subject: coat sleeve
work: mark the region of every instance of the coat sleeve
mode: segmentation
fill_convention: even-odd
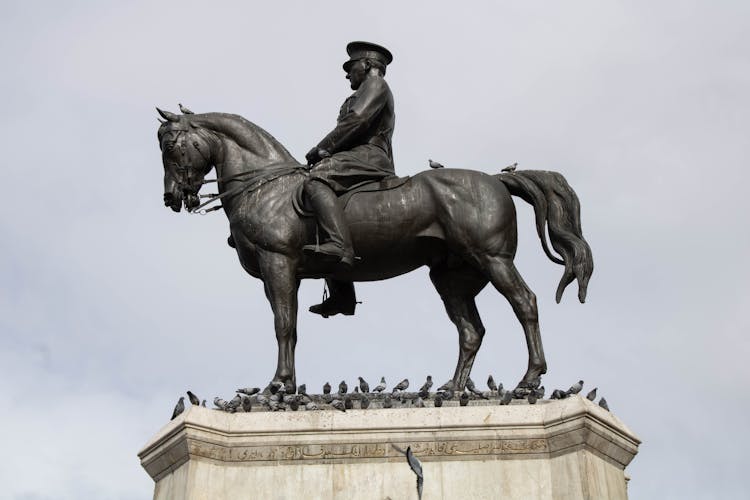
[[[347,112],[339,117],[337,125],[317,146],[326,150],[332,154],[340,151],[347,150],[366,141],[360,141],[387,102],[389,93],[388,86],[382,78],[368,78],[362,84],[357,95],[350,104]]]

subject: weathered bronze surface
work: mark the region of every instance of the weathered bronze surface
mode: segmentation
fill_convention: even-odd
[[[547,257],[566,268],[557,290],[558,303],[565,287],[577,278],[579,300],[583,303],[593,267],[592,253],[581,232],[578,198],[561,174],[548,171],[515,171],[492,175],[476,171],[442,168],[421,172],[394,188],[356,193],[343,205],[332,193],[340,194],[365,181],[393,176],[390,137],[392,133],[392,97],[382,77],[391,53],[363,50],[372,58],[365,60],[350,46],[350,57],[344,66],[355,90],[375,85],[379,112],[368,111],[357,103],[357,93],[344,104],[337,128],[306,155],[310,167],[298,163],[283,146],[262,128],[237,115],[216,113],[178,115],[159,110],[165,120],[158,132],[164,168],[165,205],[179,213],[183,205],[192,212],[200,207],[198,192],[211,168],[216,168],[221,204],[230,224],[231,240],[245,271],[262,280],[274,314],[278,351],[277,369],[272,382],[293,388],[296,384],[294,356],[297,337],[297,293],[301,278],[326,278],[342,283],[388,279],[426,265],[451,321],[457,326],[460,343],[459,358],[452,381],[453,390],[464,389],[485,331],[475,304],[475,296],[490,282],[510,303],[523,328],[529,352],[528,368],[517,388],[520,392],[536,389],[547,368],[538,323],[536,298],[513,265],[517,244],[516,214],[511,195],[518,196],[534,206],[538,233]],[[299,209],[301,191],[310,206],[310,185],[326,201],[312,207],[316,217],[304,216]],[[367,133],[352,125],[360,113],[369,113]],[[349,174],[364,169],[374,175],[366,175],[356,184]],[[351,140],[340,140],[341,127],[349,131]],[[545,225],[553,248],[561,257],[552,254],[546,239]],[[369,150],[360,164],[357,148]]]

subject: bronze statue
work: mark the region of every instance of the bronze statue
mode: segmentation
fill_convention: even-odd
[[[558,303],[566,286],[577,278],[579,300],[583,303],[593,267],[591,251],[581,234],[579,199],[560,173],[545,171],[517,171],[491,175],[476,171],[445,168],[433,169],[382,187],[393,174],[390,149],[392,122],[384,121],[377,135],[382,142],[341,143],[338,128],[308,154],[308,162],[318,166],[308,170],[265,130],[237,115],[215,113],[178,115],[159,110],[164,120],[158,131],[164,169],[165,205],[178,213],[184,205],[190,212],[201,210],[198,193],[212,167],[216,169],[219,194],[210,201],[219,200],[229,221],[232,241],[244,270],[263,281],[273,313],[278,349],[277,369],[271,384],[296,385],[294,356],[297,337],[297,292],[301,278],[324,278],[343,283],[388,279],[425,265],[430,268],[430,276],[459,335],[459,358],[450,387],[461,392],[465,386],[485,331],[475,304],[475,297],[489,282],[509,301],[524,330],[529,354],[528,367],[516,390],[520,395],[537,389],[547,368],[538,323],[536,299],[513,265],[517,244],[516,214],[511,195],[518,196],[534,206],[538,236],[549,259],[566,267],[555,296]],[[352,192],[356,184],[346,176],[355,169],[367,169],[368,180],[384,178]],[[375,150],[373,164],[358,164],[354,152]],[[305,215],[304,200],[322,196],[328,201],[309,203],[320,220]],[[368,65],[349,59],[349,77]],[[334,245],[320,244],[319,224]],[[375,74],[362,80],[360,87],[373,77],[377,86],[385,82]],[[331,200],[330,193],[344,190],[343,198]],[[548,247],[545,225],[553,248],[561,257],[555,256]],[[335,168],[342,163],[352,166],[352,170],[340,171]]]
[[[304,246],[304,251],[323,257],[325,262],[351,268],[354,256],[349,230],[344,221],[344,214],[337,197],[365,183],[395,175],[391,142],[395,123],[394,98],[384,78],[387,66],[393,59],[391,53],[382,46],[366,42],[350,42],[346,48],[350,58],[342,65],[354,92],[342,105],[335,129],[308,152],[306,158],[311,169],[309,177],[303,182],[303,190],[317,219],[319,228],[328,236],[328,241]],[[353,315],[356,304],[353,282],[326,278],[330,296],[320,304],[310,307],[310,311],[326,317],[338,314]]]

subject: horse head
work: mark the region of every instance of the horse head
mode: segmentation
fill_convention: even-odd
[[[199,115],[188,114],[179,115],[166,111],[156,109],[165,120],[158,130],[158,138],[162,154],[162,159],[164,170],[164,204],[176,212],[180,211],[183,203],[188,212],[200,204],[198,193],[203,183],[204,178],[213,166],[210,156],[210,147],[205,132],[195,123],[194,118]]]

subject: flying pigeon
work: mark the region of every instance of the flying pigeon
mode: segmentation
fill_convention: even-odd
[[[424,478],[421,464],[418,459],[414,455],[409,445],[405,451],[399,447],[393,444],[391,444],[398,452],[404,454],[409,465],[411,469],[416,475],[417,488],[418,498],[421,499],[422,495]]]
[[[323,393],[327,395],[328,394],[330,394],[331,390],[331,385],[327,382],[326,382],[323,387]]]
[[[359,381],[359,389],[360,389],[362,393],[369,393],[370,391],[369,385],[362,377],[358,377]]]
[[[200,404],[200,399],[193,393],[189,390],[188,389],[187,393],[190,403],[194,406],[199,406]]]
[[[194,114],[194,112],[189,109],[185,107],[180,103],[178,103],[179,108],[182,113],[185,114]]]
[[[237,391],[236,392],[244,394],[248,396],[251,396],[260,392],[260,388],[256,387],[245,387],[247,388],[243,388],[237,389]]]
[[[597,392],[597,388],[595,388],[589,392],[586,396],[586,397],[588,400],[593,402],[595,400]]]
[[[502,172],[513,172],[516,170],[518,163],[516,162],[502,169]]]
[[[180,397],[177,403],[174,408],[172,416],[170,420],[173,420],[178,416],[183,413],[185,408],[184,403],[184,397]]]
[[[428,161],[430,167],[434,169],[444,168],[445,167],[441,164],[437,162],[430,159]]]
[[[498,389],[498,387],[494,380],[493,376],[491,375],[489,375],[487,382],[488,388],[492,391],[497,391]]]
[[[379,384],[374,388],[374,392],[377,393],[383,392],[385,390],[386,386],[386,382],[384,377],[381,377],[381,380]]]

